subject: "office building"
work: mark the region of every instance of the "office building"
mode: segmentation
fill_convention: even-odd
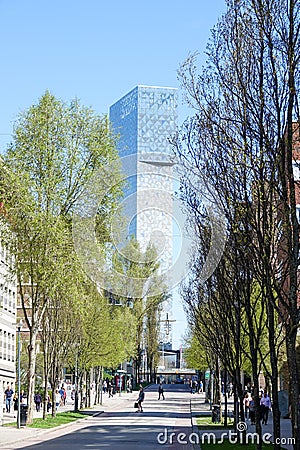
[[[173,172],[172,151],[169,139],[176,130],[177,118],[177,89],[167,87],[137,86],[110,107],[109,115],[113,130],[119,136],[117,147],[120,156],[123,162],[123,168],[128,178],[128,184],[125,194],[125,212],[128,219],[128,235],[133,235],[139,243],[142,251],[145,251],[150,241],[155,245],[158,255],[161,273],[165,275],[167,281],[172,278],[173,253]]]

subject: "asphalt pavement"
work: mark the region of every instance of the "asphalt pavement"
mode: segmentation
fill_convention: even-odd
[[[48,430],[35,429],[26,427],[19,429],[14,426],[0,427],[0,449],[5,450],[25,449],[30,450],[91,450],[95,449],[122,450],[159,450],[196,450],[200,448],[204,431],[199,433],[196,424],[196,415],[211,415],[210,405],[204,403],[204,394],[191,394],[187,385],[164,385],[165,391],[165,400],[158,400],[157,385],[152,385],[145,390],[144,413],[139,413],[133,408],[138,392],[118,394],[109,399],[107,393],[103,397],[103,404],[85,411],[87,415],[85,418],[72,423]],[[294,447],[287,440],[291,438],[291,428],[290,421],[282,418],[281,422],[282,436],[282,447],[290,450]],[[268,425],[263,425],[263,433],[272,441],[272,413],[270,413]],[[247,421],[243,424],[247,429],[247,433],[254,433],[256,428]],[[222,429],[213,433],[217,443],[221,436],[226,430]],[[228,409],[233,411],[233,401],[229,399]],[[65,410],[73,409],[73,405],[66,405]],[[13,420],[6,415],[5,421]]]
[[[192,432],[190,406],[190,399],[191,395],[188,386],[182,385],[165,385],[165,400],[158,400],[157,384],[146,389],[143,407],[144,413],[135,412],[134,403],[137,397],[137,392],[122,395],[116,394],[112,399],[104,394],[102,406],[98,406],[89,411],[87,417],[76,422],[50,430],[39,430],[28,428],[4,427],[0,428],[0,449],[5,450],[25,449],[30,450],[62,450],[66,449],[79,450],[87,449],[132,450],[154,450],[163,448],[167,450],[192,450],[193,447],[189,441],[189,437]]]

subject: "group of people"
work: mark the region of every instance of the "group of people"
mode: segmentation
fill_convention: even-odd
[[[139,386],[139,391],[137,401],[136,399],[135,405],[137,408],[136,412],[143,412],[143,409],[142,404],[145,398],[145,393],[142,385]],[[159,401],[162,397],[162,400],[165,400],[164,392],[164,388],[162,382],[160,382],[158,388],[158,399]]]
[[[11,409],[13,405],[13,410],[16,411],[18,410],[18,401],[19,401],[17,392],[14,392],[13,387],[9,385],[8,384],[6,388],[4,391],[4,396],[5,408],[7,413],[11,413]],[[25,403],[26,399],[26,395],[23,390],[22,390],[20,394],[20,404]]]
[[[203,382],[201,379],[199,382],[195,379],[191,379],[190,382],[190,390],[192,394],[199,393],[203,392]]]
[[[260,402],[260,420],[263,422],[261,423],[267,425],[269,412],[271,409],[271,400],[268,394],[266,389],[261,393]],[[245,419],[250,419],[252,425],[256,424],[255,423],[255,402],[254,397],[250,394],[252,393],[247,392],[245,395],[243,403],[244,403]]]

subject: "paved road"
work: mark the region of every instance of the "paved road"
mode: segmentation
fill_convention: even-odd
[[[136,413],[133,405],[136,394],[135,393],[123,399],[116,397],[110,400],[110,410],[96,417],[92,417],[73,425],[74,429],[56,430],[51,435],[51,439],[45,440],[45,435],[32,437],[25,443],[17,443],[13,446],[7,445],[2,449],[53,450],[85,450],[99,449],[118,450],[154,450],[158,449],[173,450],[190,450],[192,446],[178,443],[178,434],[185,433],[188,437],[192,431],[191,427],[190,402],[191,395],[187,386],[183,385],[165,385],[165,400],[158,401],[157,385],[145,390],[144,413]],[[182,435],[179,440],[186,440]]]

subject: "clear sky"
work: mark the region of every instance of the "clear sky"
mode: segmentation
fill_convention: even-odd
[[[189,54],[198,51],[200,64],[205,61],[204,53],[211,29],[225,9],[225,0],[104,0],[0,0],[1,83],[0,126],[0,152],[4,151],[11,135],[14,121],[19,113],[38,101],[47,89],[58,98],[67,101],[77,96],[85,106],[91,106],[98,114],[107,113],[110,105],[116,101],[138,84],[148,85],[178,87],[177,69]],[[174,342],[183,331],[182,325],[179,318],[174,327]],[[180,122],[184,119],[187,109],[180,101],[179,110]]]

